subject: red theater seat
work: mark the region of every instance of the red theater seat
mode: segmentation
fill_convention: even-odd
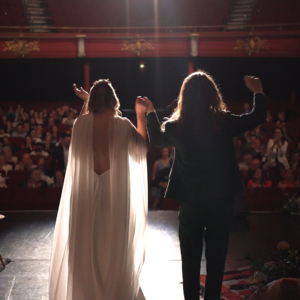
[[[11,144],[15,147],[17,148],[21,148],[21,147],[23,144],[25,140],[24,138],[20,137],[11,137],[10,140],[11,140]]]
[[[12,194],[14,209],[18,209],[27,210],[25,209],[35,210],[44,209],[44,202],[42,199],[42,190],[39,188],[25,188],[17,187],[13,189],[13,192]]]
[[[254,188],[250,207],[250,210],[255,211],[275,211],[280,209],[283,205],[283,194],[282,189],[275,187],[263,188],[265,187],[256,187],[258,188]]]
[[[54,210],[58,210],[59,205],[62,191],[62,188],[54,188],[48,187],[43,190],[43,200],[45,203],[45,207],[48,209]]]
[[[0,188],[0,210],[3,210],[10,209],[11,202],[12,196],[12,189],[10,188]]]

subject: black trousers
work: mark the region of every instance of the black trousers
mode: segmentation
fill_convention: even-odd
[[[228,245],[229,231],[233,216],[233,195],[227,195],[222,198],[216,199],[212,199],[209,197],[192,202],[185,201],[180,204],[179,221],[179,234],[182,262],[183,287],[185,300],[199,300],[200,286],[200,279],[199,281],[203,243],[203,236],[205,237],[206,247],[205,253],[207,262],[207,274],[205,290],[205,300],[219,300],[220,298],[224,269]]]

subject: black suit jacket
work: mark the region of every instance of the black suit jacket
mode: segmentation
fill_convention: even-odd
[[[249,114],[235,115],[228,112],[224,113],[221,129],[218,134],[210,122],[204,120],[199,131],[191,125],[180,130],[178,122],[170,122],[166,124],[164,133],[160,128],[160,123],[155,112],[152,112],[147,115],[147,126],[150,137],[150,141],[157,147],[175,147],[175,157],[166,193],[166,197],[182,201],[190,200],[195,202],[200,196],[219,197],[233,195],[244,190],[240,175],[233,141],[233,137],[257,126],[266,121],[266,114],[267,110],[266,106],[268,99],[264,94],[260,93],[254,96],[254,102],[253,109]]]

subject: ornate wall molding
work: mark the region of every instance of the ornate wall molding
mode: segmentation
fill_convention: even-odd
[[[152,41],[149,41],[145,39],[136,39],[132,40],[125,40],[122,45],[121,50],[122,51],[126,51],[131,52],[139,56],[143,53],[147,51],[151,51],[155,50],[155,48]]]
[[[232,49],[242,51],[249,55],[251,55],[260,52],[261,50],[265,50],[269,49],[267,40],[263,40],[258,37],[251,37],[244,40],[237,40],[236,42],[236,46]]]
[[[19,55],[23,57],[28,54],[35,51],[40,51],[40,48],[39,41],[29,41],[25,39],[15,39],[11,41],[5,41],[3,52],[11,52],[16,55]]]

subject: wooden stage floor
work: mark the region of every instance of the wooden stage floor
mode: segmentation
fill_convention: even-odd
[[[9,257],[14,261],[7,265],[6,269],[0,273],[0,300],[48,300],[47,290],[48,286],[48,272],[51,243],[55,224],[56,212],[2,212],[6,217],[0,221],[0,252],[4,258]],[[177,234],[178,227],[177,212],[171,211],[150,211],[148,219],[148,241],[146,253],[146,260],[141,278],[141,284],[147,300],[183,300],[182,286],[180,249]],[[261,214],[259,215],[251,215],[245,220],[234,220],[231,230],[226,266],[226,270],[242,267],[246,265],[243,259],[244,254],[248,251],[268,259],[279,241],[286,240],[293,248],[300,249],[300,216],[288,216]],[[205,274],[205,257],[203,256],[201,273]]]

